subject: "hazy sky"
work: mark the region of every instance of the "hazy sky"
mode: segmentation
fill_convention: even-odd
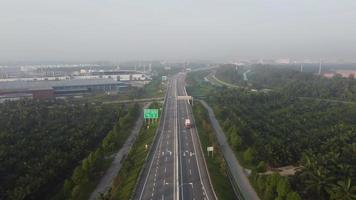
[[[111,61],[165,59],[171,60],[184,59],[190,60],[197,59],[218,60],[274,58],[320,58],[327,59],[342,58],[356,61],[356,0],[0,0],[0,62],[13,61],[38,61],[42,60],[71,61],[91,61],[106,60]]]

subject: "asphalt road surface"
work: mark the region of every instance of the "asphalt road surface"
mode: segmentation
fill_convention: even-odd
[[[149,156],[145,165],[140,179],[135,192],[134,199],[150,200],[159,199],[159,200],[168,199],[178,200],[182,199],[187,200],[191,199],[200,200],[206,199],[212,200],[217,199],[212,187],[200,144],[194,124],[190,104],[185,100],[177,100],[177,96],[182,96],[186,95],[185,84],[185,73],[180,73],[168,81],[167,94],[162,115],[155,142],[152,147],[152,151]],[[184,122],[188,117],[193,123],[193,127],[189,129],[184,128]]]

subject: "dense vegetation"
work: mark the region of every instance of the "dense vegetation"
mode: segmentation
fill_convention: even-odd
[[[243,73],[248,70],[241,67],[236,67],[235,65],[229,64],[227,64],[222,66],[215,72],[216,79],[217,78],[224,81],[228,83],[234,84],[242,86],[246,86],[246,83],[243,78]]]
[[[84,200],[88,199],[92,191],[95,187],[100,178],[112,161],[112,154],[116,152],[124,143],[131,132],[130,130],[135,123],[137,117],[140,112],[140,107],[136,104],[129,106],[126,112],[122,115],[114,126],[112,130],[108,133],[102,141],[100,146],[96,150],[91,152],[74,170],[71,177],[65,180],[63,187],[62,192],[56,199],[73,199],[78,200],[82,199]]]
[[[278,167],[291,164],[304,166],[303,173],[299,174],[296,183],[299,183],[298,187],[301,191],[314,199],[325,196],[329,188],[322,188],[321,191],[313,190],[317,188],[309,188],[308,183],[312,184],[312,181],[318,181],[323,178],[328,181],[328,186],[336,185],[338,181],[355,180],[356,176],[356,159],[355,155],[356,151],[356,106],[337,103],[319,102],[309,100],[289,99],[278,94],[250,94],[241,92],[239,93],[228,90],[224,90],[216,93],[210,101],[214,106],[215,111],[225,130],[232,146],[238,151],[242,152],[242,156],[245,161],[257,165],[263,165],[260,163],[266,163],[272,167]],[[314,166],[306,167],[306,160]],[[304,191],[308,187],[308,191]]]
[[[268,89],[281,90],[285,95],[294,96],[305,97],[324,98],[340,100],[355,101],[356,99],[356,81],[353,77],[343,78],[338,75],[330,79],[315,75],[311,73],[302,73],[296,70],[294,70],[288,67],[278,66],[279,67],[261,65],[253,66],[250,73],[248,73],[248,81],[243,81],[243,72],[248,70],[243,68],[238,68],[238,70],[234,67],[227,65],[217,70],[216,77],[227,82],[256,89]]]
[[[7,102],[0,105],[0,184],[0,199],[42,199],[50,196],[59,189],[64,180],[72,171],[84,157],[88,155],[91,150],[95,149],[120,117],[125,115],[127,110],[122,107],[114,110],[112,107],[98,106],[90,104],[70,104],[63,101],[49,102],[27,101],[19,101],[17,102]]]
[[[353,95],[346,95],[351,91],[356,80],[337,77],[332,79],[324,79],[311,74],[300,73],[292,70],[275,68],[270,70],[266,69],[266,73],[260,73],[255,82],[263,83],[263,88],[267,85],[274,89],[272,92],[249,92],[249,90],[238,90],[221,87],[207,94],[209,103],[213,108],[223,127],[231,145],[244,165],[254,169],[251,181],[263,199],[299,199],[299,195],[304,199],[356,199],[356,104],[333,101],[315,101],[314,97],[321,98],[329,98],[353,101]],[[267,168],[278,167],[287,165],[301,166],[301,170],[287,179],[276,175],[261,175],[256,172],[263,172]],[[249,81],[254,79],[251,74]],[[301,96],[314,98],[299,98]],[[284,192],[278,192],[283,188]],[[205,85],[201,83],[197,86]]]

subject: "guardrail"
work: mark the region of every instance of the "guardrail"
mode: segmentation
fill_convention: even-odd
[[[254,189],[250,186],[249,185],[246,189],[244,185],[241,186],[240,179],[245,179],[248,177],[239,177],[239,175],[234,173],[236,171],[231,171],[233,170],[237,170],[239,169],[234,169],[234,162],[226,159],[229,158],[231,154],[228,152],[224,152],[223,148],[224,149],[228,151],[227,148],[231,150],[228,143],[219,140],[226,140],[226,137],[225,139],[219,138],[216,139],[219,141],[219,146],[222,151],[223,156],[224,160],[227,164],[228,170],[227,169],[228,175],[228,176],[233,187],[235,193],[238,198],[243,200],[247,198],[248,199],[259,199],[259,197],[254,193]],[[205,106],[203,101],[199,100],[204,106],[207,111],[209,112],[209,117],[211,121],[212,119],[210,112],[213,110],[206,104]],[[214,130],[216,137],[219,137],[218,131],[215,127]],[[244,180],[247,181],[246,184],[249,184],[248,180]],[[250,192],[249,187],[251,187],[252,192],[251,190]],[[244,173],[243,170],[242,172],[238,172],[240,173]],[[236,159],[237,164],[238,166],[238,162]]]
[[[231,168],[225,158],[223,154],[223,156],[224,162],[228,165],[227,172],[229,179],[230,182],[233,188],[234,192],[236,196],[239,200],[245,200],[245,199],[242,194],[237,182],[235,182],[232,174],[230,168],[231,170]]]

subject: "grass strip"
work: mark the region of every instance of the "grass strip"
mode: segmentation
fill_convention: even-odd
[[[138,179],[139,174],[145,162],[145,159],[150,150],[145,148],[146,143],[148,145],[152,144],[153,140],[156,130],[157,124],[151,124],[149,128],[144,127],[142,128],[138,137],[129,153],[122,166],[122,167],[113,182],[112,188],[108,195],[111,196],[106,199],[130,199],[132,193]]]
[[[193,110],[196,126],[197,127],[200,140],[209,172],[214,189],[219,199],[237,199],[235,195],[234,191],[229,179],[227,172],[227,165],[225,161],[221,152],[220,152],[218,143],[213,132],[213,128],[211,127],[209,118],[208,113],[202,105],[198,102],[194,104]],[[210,151],[209,156],[206,150],[208,146],[214,146],[214,155]]]

